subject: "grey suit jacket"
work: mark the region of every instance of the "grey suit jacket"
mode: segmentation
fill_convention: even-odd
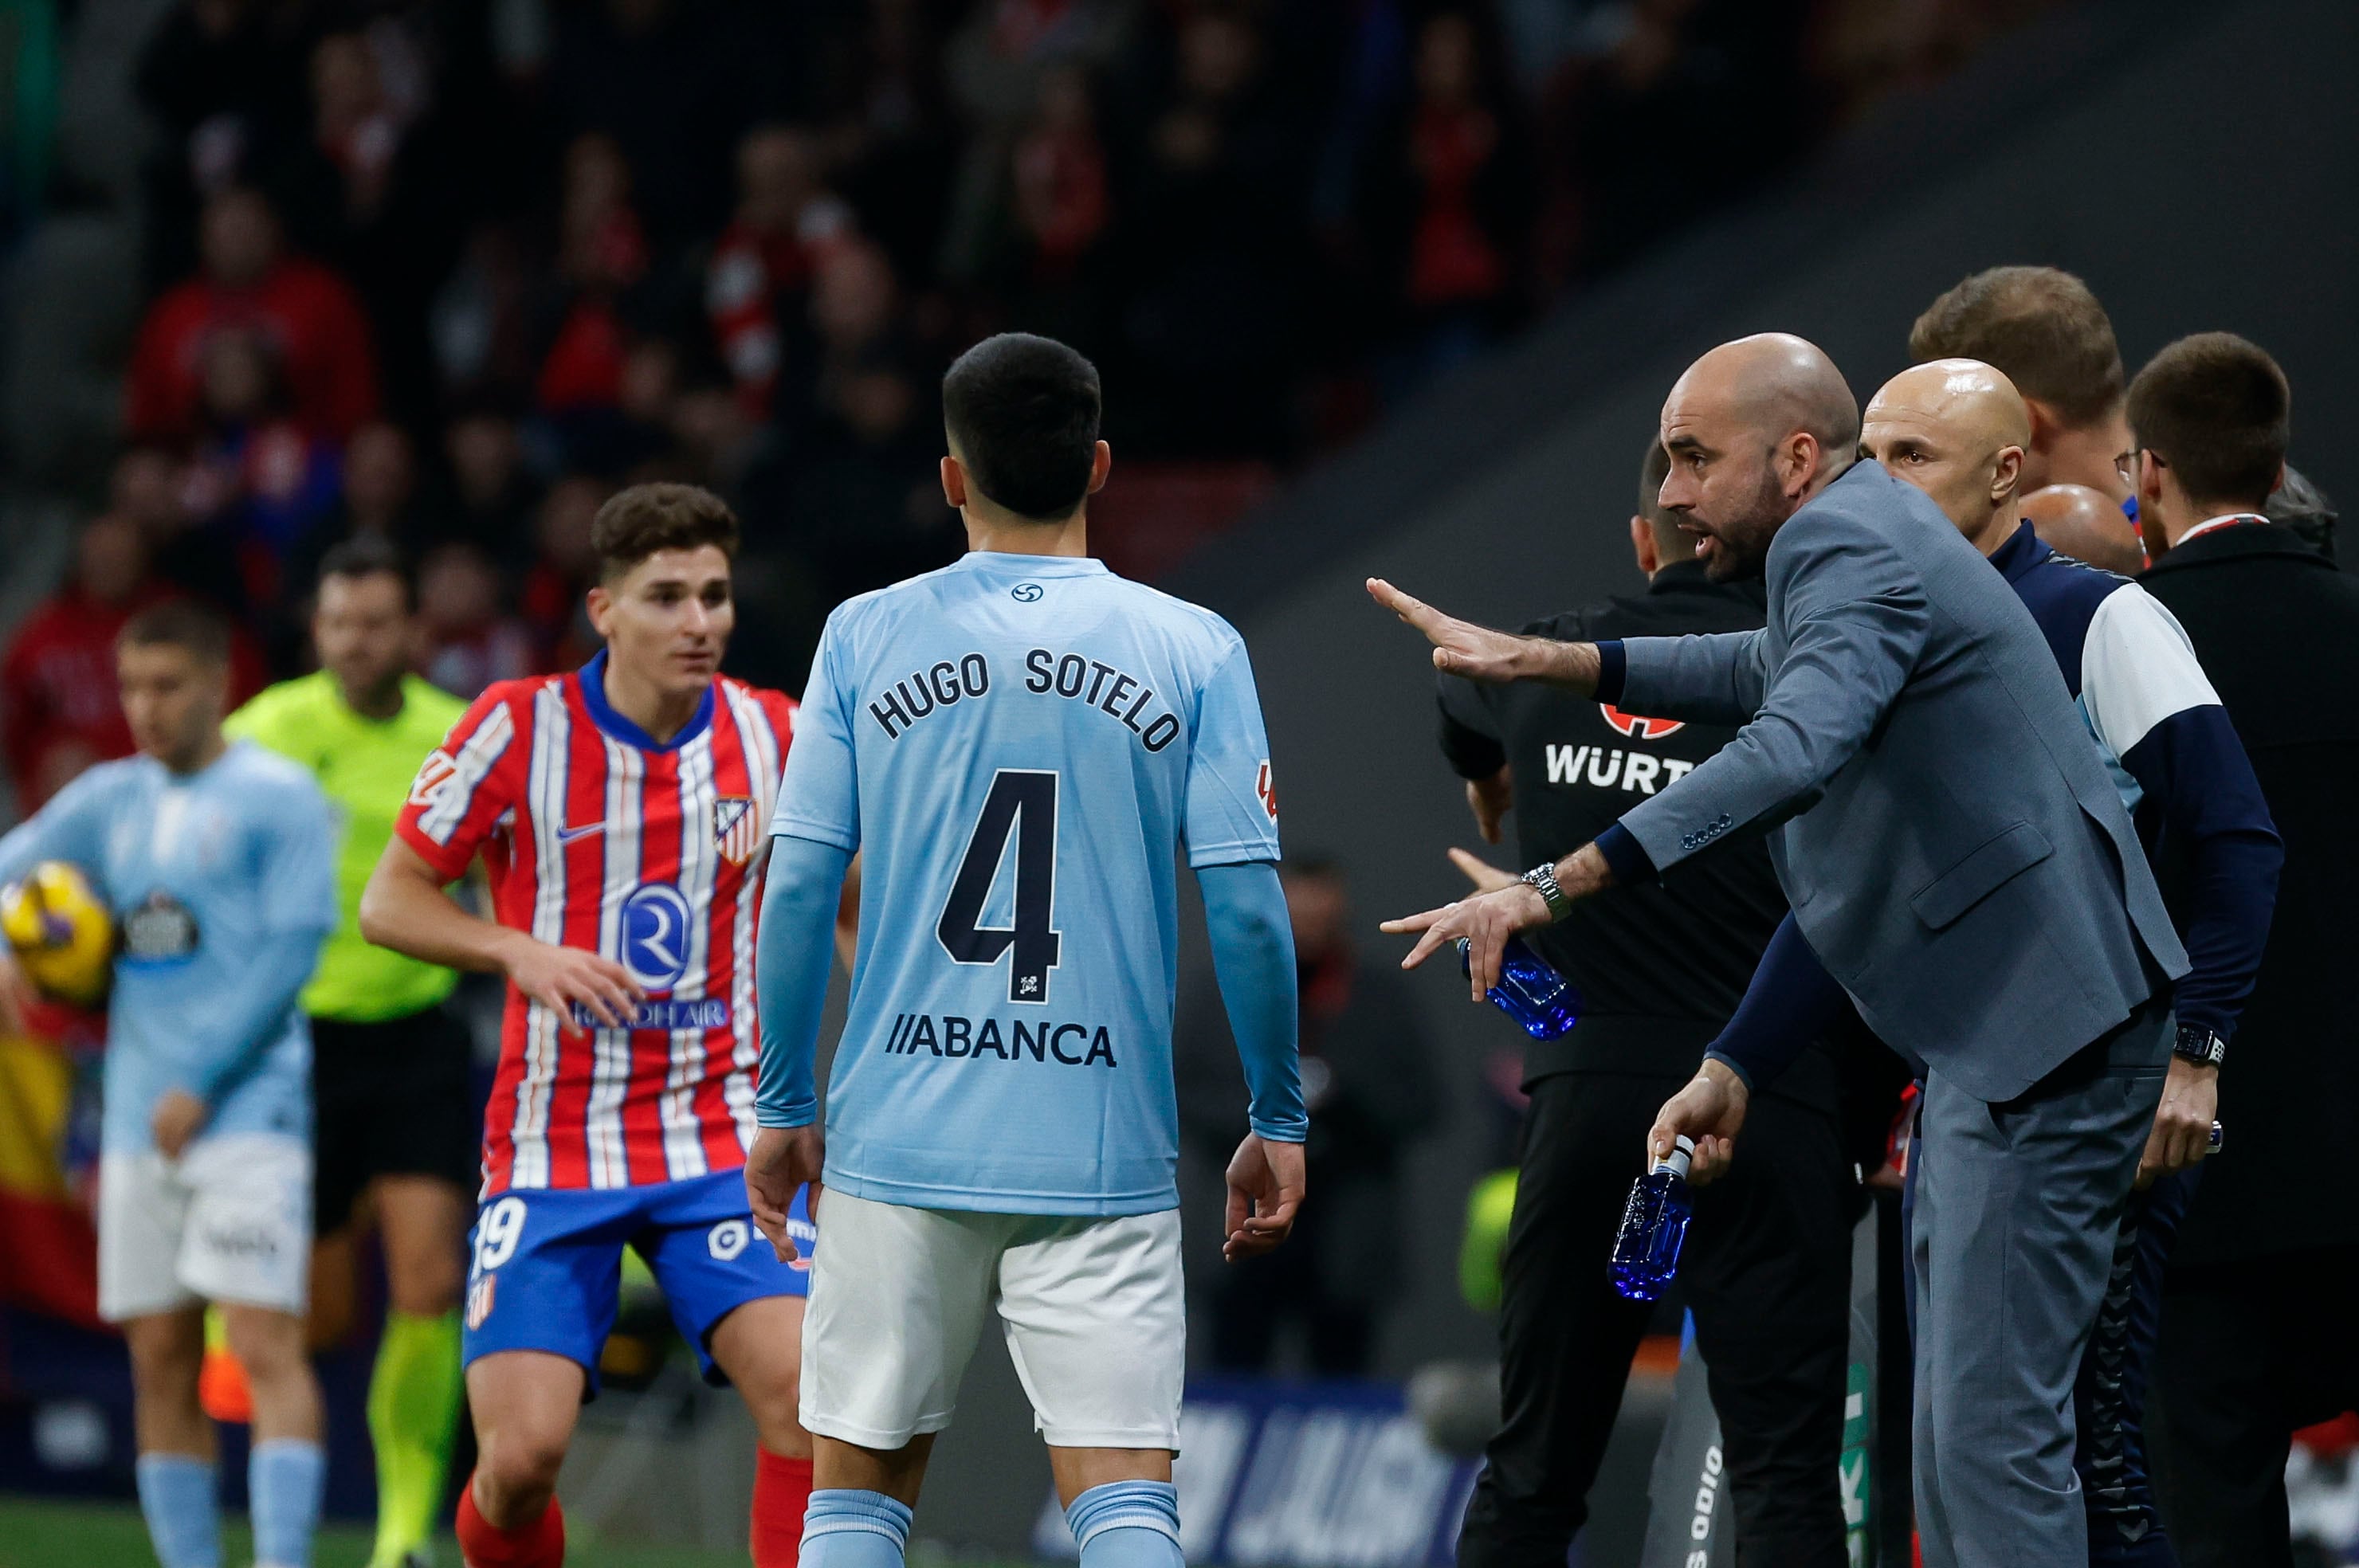
[[[1793,515],[1777,533],[1767,559],[1768,626],[1759,633],[1627,640],[1621,708],[1650,716],[1745,726],[1729,746],[1621,819],[1660,871],[1745,827],[1773,827],[1772,857],[1803,935],[1877,1033],[1982,1099],[2008,1100],[2125,1019],[2156,989],[2151,964],[2175,979],[2188,964],[2128,816],[2038,628],[2012,589],[1922,492],[1863,460]]]

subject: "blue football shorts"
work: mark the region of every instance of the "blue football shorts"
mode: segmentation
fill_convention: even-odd
[[[464,1321],[462,1362],[507,1350],[534,1350],[561,1356],[583,1367],[594,1395],[600,1353],[616,1316],[623,1248],[632,1247],[649,1266],[680,1335],[694,1347],[702,1377],[718,1387],[727,1382],[711,1357],[710,1336],[726,1314],[751,1301],[776,1296],[806,1296],[817,1231],[810,1217],[808,1188],[797,1193],[790,1213],[790,1233],[802,1255],[794,1264],[782,1263],[751,1220],[742,1172],[732,1170],[685,1180],[621,1188],[511,1191],[482,1200],[470,1240],[471,1260]]]

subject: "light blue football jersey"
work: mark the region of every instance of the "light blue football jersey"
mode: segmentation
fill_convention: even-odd
[[[827,1094],[827,1183],[867,1198],[906,1206],[1049,1215],[1123,1216],[1174,1207],[1178,1131],[1169,1044],[1178,944],[1177,859],[1183,844],[1192,868],[1277,859],[1280,850],[1266,734],[1245,644],[1218,615],[1114,575],[1098,560],[973,552],[949,568],[846,602],[827,622],[789,752],[773,831],[863,853],[859,932],[848,1019]]]
[[[169,1087],[190,1088],[219,1079],[204,1133],[271,1132],[309,1140],[310,1045],[307,1021],[292,1001],[264,1044],[226,1037],[256,950],[272,938],[308,933],[314,946],[338,922],[332,869],[335,838],[327,804],[309,772],[250,742],[239,741],[199,773],[178,775],[144,755],[93,766],[0,841],[0,881],[12,881],[43,860],[68,860],[82,868],[114,914],[120,939],[108,1014],[102,1142],[109,1153],[149,1151],[154,1103]]]

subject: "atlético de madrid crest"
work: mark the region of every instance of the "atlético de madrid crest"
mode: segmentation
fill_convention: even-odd
[[[753,798],[727,796],[716,798],[714,808],[714,838],[720,855],[733,866],[742,867],[747,864],[759,848],[762,826]]]
[[[1630,715],[1609,704],[1601,703],[1600,707],[1605,722],[1618,732],[1635,739],[1651,741],[1664,738],[1685,727],[1683,722]]]

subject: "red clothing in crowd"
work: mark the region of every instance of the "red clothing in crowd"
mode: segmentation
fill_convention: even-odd
[[[256,330],[269,341],[280,360],[299,417],[312,433],[339,443],[378,412],[376,369],[368,325],[357,297],[335,274],[305,260],[279,260],[261,283],[250,288],[230,288],[201,276],[180,283],[159,297],[143,321],[129,373],[127,423],[134,440],[177,439],[194,434],[200,418],[205,340],[218,330]]]
[[[1430,307],[1488,300],[1501,290],[1506,279],[1505,261],[1476,215],[1476,185],[1498,145],[1497,124],[1482,110],[1429,106],[1419,111],[1411,130],[1411,161],[1423,184],[1423,200],[1411,238],[1408,294],[1413,304]]]
[[[175,589],[158,583],[138,592],[124,604],[107,605],[70,587],[39,605],[23,622],[0,662],[0,737],[21,812],[33,811],[67,779],[61,768],[51,767],[53,755],[71,746],[96,762],[126,756],[135,749],[118,698],[114,643],[125,623],[136,612],[175,595]],[[266,672],[252,641],[240,633],[233,643],[230,702],[233,708],[261,687]]]
[[[766,415],[783,362],[783,332],[777,311],[780,296],[804,292],[829,250],[853,237],[850,211],[835,198],[821,196],[805,203],[792,234],[764,233],[740,221],[732,222],[719,240],[707,272],[706,308],[713,334],[745,408],[757,416]]]

